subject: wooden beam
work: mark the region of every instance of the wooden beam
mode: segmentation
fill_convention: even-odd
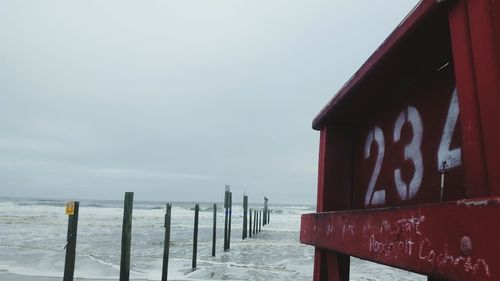
[[[454,280],[500,280],[500,243],[496,243],[500,234],[498,219],[500,215],[500,196],[483,199],[473,199],[402,207],[306,214],[302,216],[300,239],[302,243],[312,245],[324,252],[340,253],[438,278],[445,277]]]

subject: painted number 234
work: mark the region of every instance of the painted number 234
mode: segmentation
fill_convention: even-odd
[[[423,126],[421,117],[417,109],[413,106],[409,106],[400,113],[395,123],[393,135],[393,141],[396,143],[401,140],[401,133],[404,125],[407,124],[412,127],[413,135],[411,140],[404,148],[404,161],[409,161],[413,167],[413,174],[408,182],[404,181],[402,177],[401,168],[397,167],[394,171],[394,179],[397,193],[402,200],[409,200],[415,196],[419,190],[422,183],[424,168],[421,148],[423,132]],[[440,171],[450,169],[461,165],[461,149],[457,148],[450,150],[451,141],[458,117],[459,110],[457,93],[455,88],[452,96],[438,151],[438,161],[437,166]],[[382,167],[385,150],[385,141],[383,132],[380,127],[376,126],[368,133],[365,143],[364,152],[364,158],[367,159],[372,155],[372,144],[376,145],[378,149],[375,164],[372,175],[369,182],[365,198],[365,205],[380,205],[385,203],[385,188],[383,187],[375,191],[375,185]]]

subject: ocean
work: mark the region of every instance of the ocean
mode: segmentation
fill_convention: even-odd
[[[217,244],[216,257],[211,256],[213,203],[200,203],[198,249],[198,259],[196,271],[191,269],[194,212],[195,203],[173,202],[168,280],[312,280],[314,248],[299,243],[300,214],[316,211],[315,207],[308,205],[269,205],[272,212],[270,221],[255,238],[242,240],[243,209],[240,203],[233,203],[230,252],[223,252],[224,215],[222,205],[218,203],[217,224]],[[35,276],[42,280],[53,277],[59,279],[63,276],[67,225],[67,217],[65,213],[65,201],[59,200],[8,198],[0,198],[0,267],[1,281],[22,280],[22,276]],[[84,280],[114,280],[119,279],[123,201],[80,200],[75,277]],[[136,201],[133,210],[131,258],[131,280],[161,280],[164,239],[165,202],[144,202]],[[393,280],[412,281],[427,280],[422,276],[352,258],[351,263],[351,280]],[[249,203],[251,209],[261,209],[262,205]]]

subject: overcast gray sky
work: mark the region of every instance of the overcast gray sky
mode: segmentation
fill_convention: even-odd
[[[246,192],[253,203],[267,195],[271,202],[315,203],[319,133],[311,129],[312,119],[415,5],[418,0],[240,1],[233,0],[193,1],[39,1],[0,0],[0,196],[61,198],[122,199],[124,191],[135,191],[137,200],[158,200],[219,201],[223,199],[224,185],[230,184],[236,202]]]

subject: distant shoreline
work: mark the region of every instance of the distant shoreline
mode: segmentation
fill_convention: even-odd
[[[18,201],[23,200],[44,201],[65,202],[69,200],[74,200],[82,202],[104,202],[108,203],[111,202],[119,204],[123,204],[123,198],[111,199],[102,199],[80,198],[67,198],[45,197],[30,197],[16,196],[0,195],[0,199],[5,200],[13,200]],[[208,201],[204,200],[196,201],[188,200],[190,201],[176,200],[171,201],[145,200],[135,200],[133,204],[154,204],[163,205],[169,202],[176,204],[193,204],[197,203],[202,204],[223,204],[223,201]],[[296,206],[317,207],[315,202],[304,203],[284,202],[269,202],[269,206]],[[234,200],[232,204],[242,204],[242,201]],[[253,202],[253,201],[248,204],[255,205],[261,204],[261,202]]]

